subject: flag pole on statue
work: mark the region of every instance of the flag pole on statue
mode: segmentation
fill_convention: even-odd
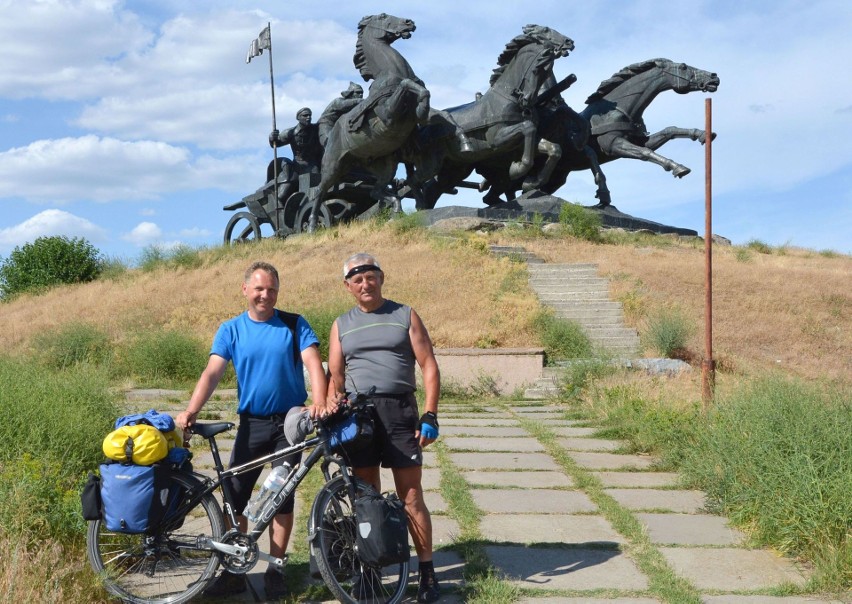
[[[272,127],[273,131],[277,130],[275,100],[271,34],[271,24],[269,21],[266,27],[262,30],[257,38],[253,40],[248,51],[246,59],[246,63],[250,63],[253,58],[262,55],[264,49],[268,49],[270,81],[272,105]],[[273,164],[274,179],[273,181],[277,199],[278,171],[278,167],[277,146],[273,144],[274,159]]]

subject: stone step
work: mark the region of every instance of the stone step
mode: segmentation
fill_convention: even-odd
[[[604,302],[610,302],[606,292],[592,291],[573,291],[569,292],[549,292],[537,293],[537,297],[544,302],[556,302],[580,300],[592,300]]]
[[[573,285],[559,284],[542,284],[532,285],[532,289],[539,295],[563,295],[577,293],[594,293],[600,296],[608,299],[609,293],[609,287],[605,284],[590,284],[578,283]]]
[[[593,275],[597,276],[597,265],[593,263],[576,263],[560,264],[549,263],[534,267],[530,267],[530,273],[539,274],[553,272],[566,272],[572,274],[576,272],[587,272]]]
[[[564,312],[568,313],[575,312],[583,312],[594,311],[603,314],[609,313],[622,314],[622,303],[608,300],[575,300],[553,301],[549,302],[548,306],[552,308],[557,312]]]
[[[616,337],[633,338],[638,338],[636,331],[623,325],[615,326],[593,326],[581,324],[581,327],[589,338],[596,341],[602,338]]]
[[[529,282],[532,287],[543,287],[564,286],[568,287],[579,286],[589,286],[596,285],[608,288],[609,281],[600,277],[588,276],[579,276],[575,277],[562,275],[558,276],[530,276]]]
[[[554,316],[559,319],[573,322],[581,326],[591,328],[599,327],[604,328],[618,326],[624,327],[622,316],[601,316],[590,313],[586,316],[563,316],[558,313],[554,313]]]

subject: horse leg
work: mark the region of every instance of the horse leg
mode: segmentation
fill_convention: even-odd
[[[370,192],[370,196],[379,203],[385,205],[390,206],[394,214],[398,214],[401,210],[401,203],[398,197],[390,192],[388,187],[395,174],[396,162],[390,155],[381,158],[377,158],[372,164],[370,168],[376,177],[376,182],[373,188]]]
[[[491,146],[496,149],[503,147],[510,146],[516,138],[523,137],[523,151],[521,160],[512,162],[509,171],[510,180],[516,180],[521,178],[528,173],[533,163],[533,158],[534,140],[537,128],[535,124],[531,121],[527,120],[509,127],[501,128],[493,138],[491,142]]]
[[[542,138],[537,145],[537,153],[548,156],[543,167],[535,178],[527,178],[523,184],[523,190],[527,191],[540,188],[543,184],[548,182],[556,165],[561,158],[562,154],[562,149],[560,145]]]
[[[597,191],[596,196],[599,200],[598,207],[605,207],[611,205],[611,195],[606,183],[606,178],[600,167],[596,152],[591,146],[587,145],[582,149],[588,159],[592,173],[593,173],[595,182],[597,186]]]
[[[671,140],[679,138],[688,138],[694,141],[698,141],[703,145],[706,141],[706,131],[698,129],[690,129],[675,127],[671,126],[664,129],[650,136],[645,146],[650,149],[655,150]],[[712,139],[715,139],[716,134],[712,133]]]
[[[307,229],[308,233],[312,233],[316,230],[318,213],[321,205],[328,196],[328,192],[331,187],[341,182],[343,176],[349,169],[351,162],[345,154],[337,156],[334,149],[327,149],[323,157],[320,182],[316,187],[312,187],[308,194],[308,199],[312,201],[312,206]]]
[[[674,177],[681,178],[690,173],[690,169],[670,159],[658,154],[651,149],[644,147],[638,146],[624,138],[619,137],[614,139],[605,152],[609,155],[617,157],[638,159],[644,161],[649,161],[661,166],[664,170],[672,172]]]
[[[431,113],[438,116],[447,123],[454,129],[454,133],[459,146],[459,152],[466,153],[474,151],[474,149],[469,140],[466,133],[458,124],[453,116],[448,111],[432,108]]]

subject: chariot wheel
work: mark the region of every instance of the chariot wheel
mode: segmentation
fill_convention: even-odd
[[[299,206],[295,222],[295,230],[299,233],[308,233],[309,221],[312,209],[312,204],[306,196]],[[332,215],[326,202],[320,205],[317,215],[317,228],[329,228],[332,224]]]
[[[260,240],[262,237],[259,223],[256,217],[252,214],[248,212],[240,212],[233,215],[228,222],[224,232],[224,244],[243,243],[255,240]]]

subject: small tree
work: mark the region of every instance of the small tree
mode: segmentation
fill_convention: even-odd
[[[93,281],[103,269],[103,260],[98,250],[83,238],[70,238],[63,236],[39,237],[33,242],[14,249],[8,258],[0,262],[0,296],[7,298],[26,291],[36,291],[56,285]]]

